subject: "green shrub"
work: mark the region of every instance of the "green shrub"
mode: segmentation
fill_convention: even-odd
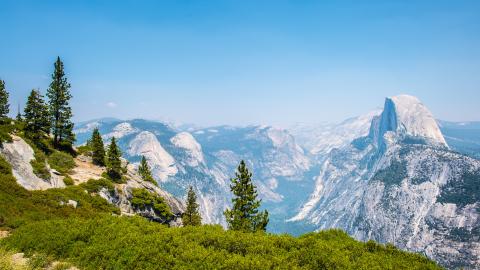
[[[90,219],[78,218],[43,221],[26,225],[20,228],[11,236],[2,242],[9,247],[16,248],[28,254],[38,252],[49,254],[60,260],[68,260],[85,270],[94,269],[442,269],[434,263],[421,255],[388,248],[383,245],[358,242],[339,229],[308,234],[298,238],[287,235],[272,235],[264,233],[245,233],[234,231],[225,231],[222,227],[209,225],[194,227],[172,228],[137,217],[114,217],[108,214]]]
[[[51,167],[59,172],[63,174],[68,173],[75,167],[75,162],[72,156],[69,154],[63,152],[57,151],[55,151],[49,156],[48,161]]]
[[[92,151],[91,147],[87,144],[85,145],[84,145],[77,147],[77,153],[83,155],[88,156],[92,156]]]
[[[85,188],[78,186],[71,186],[61,189],[51,189],[43,191],[29,191],[17,184],[16,179],[12,176],[10,164],[0,156],[0,219],[2,223],[0,227],[9,228],[16,228],[22,225],[30,223],[34,221],[57,218],[82,217],[88,218],[104,213],[112,213],[119,214],[119,209],[115,207],[99,196],[92,196],[85,192]],[[73,208],[66,205],[61,205],[60,202],[66,202],[69,200],[74,200],[78,202],[78,208]]]
[[[91,179],[86,182],[79,185],[90,193],[98,193],[102,188],[106,188],[110,193],[114,193],[114,185],[112,181],[108,179],[104,178],[100,178],[102,179],[94,180],[96,179]]]
[[[132,198],[131,202],[132,206],[136,209],[142,210],[146,210],[147,208],[151,208],[157,215],[169,221],[173,216],[169,206],[168,206],[162,197],[155,194],[149,192],[143,188],[138,188],[136,189],[132,189]]]
[[[74,181],[71,177],[67,175],[67,176],[64,177],[63,181],[66,186],[70,186],[74,185]]]
[[[41,178],[45,180],[49,180],[51,177],[50,172],[47,167],[46,162],[46,158],[45,154],[36,148],[33,148],[34,152],[34,159],[30,161],[34,174]]]

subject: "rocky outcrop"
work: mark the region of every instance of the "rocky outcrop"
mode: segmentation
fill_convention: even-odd
[[[106,199],[120,208],[121,212],[126,215],[133,215],[137,214],[156,221],[162,222],[166,222],[173,226],[181,226],[181,216],[185,208],[182,202],[169,193],[150,183],[143,181],[136,171],[135,166],[128,164],[126,178],[129,180],[124,184],[116,184],[113,194],[104,188],[99,195]],[[11,164],[13,175],[19,184],[26,189],[31,190],[44,190],[52,188],[65,188],[63,177],[47,166],[50,171],[51,176],[49,180],[45,180],[35,175],[31,166],[30,161],[34,159],[34,151],[22,138],[12,135],[13,141],[4,143],[0,150],[0,154]],[[174,217],[173,219],[168,221],[162,220],[152,211],[140,211],[134,210],[131,206],[131,190],[135,188],[144,188],[149,192],[162,197],[170,207]],[[91,163],[91,158],[84,156],[80,156],[75,159],[76,166],[69,175],[75,180],[75,184],[79,184],[87,181],[91,179],[100,179],[105,169],[97,166]],[[71,200],[59,203],[70,205],[75,208],[78,206],[78,202]],[[124,164],[126,167],[127,163],[124,159]]]
[[[28,143],[18,136],[12,135],[13,142],[5,142],[0,149],[0,153],[12,166],[12,172],[18,183],[26,189],[31,190],[43,190],[51,188],[58,188],[65,187],[62,176],[58,175],[55,171],[49,168],[50,172],[50,179],[48,180],[43,179],[34,174],[30,161],[35,159],[33,150]]]
[[[389,242],[403,249],[422,253],[449,268],[480,269],[480,198],[477,191],[480,184],[480,161],[454,152],[450,151],[431,113],[415,98],[408,96],[400,96],[386,99],[384,113],[372,120],[369,136],[356,139],[351,144],[333,151],[323,164],[316,182],[316,186],[308,201],[291,221],[304,221],[316,225],[318,229],[340,228],[360,240],[373,240],[385,243]]]

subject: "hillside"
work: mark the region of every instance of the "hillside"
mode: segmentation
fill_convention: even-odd
[[[133,169],[127,167],[126,182],[121,184],[115,183],[103,177],[103,169],[92,164],[87,157],[81,155],[73,159],[74,165],[68,169],[57,166],[72,158],[65,157],[61,163],[51,161],[53,153],[38,161],[39,149],[15,135],[2,142],[0,162],[0,229],[4,238],[0,240],[0,257],[3,261],[1,266],[10,269],[71,269],[72,264],[81,269],[289,269],[356,269],[360,268],[405,269],[440,269],[435,263],[420,255],[404,252],[390,245],[382,245],[372,242],[362,243],[337,230],[308,234],[297,238],[286,235],[272,235],[264,233],[244,233],[224,230],[221,226],[206,226],[178,228],[179,223],[153,218],[150,211],[132,211],[131,189],[141,187],[162,197],[172,211],[181,211],[174,198],[153,185],[138,179]],[[37,162],[45,166],[44,178],[38,178]],[[46,176],[56,174],[55,180]]]

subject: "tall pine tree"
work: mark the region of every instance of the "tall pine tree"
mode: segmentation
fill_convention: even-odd
[[[25,122],[24,120],[25,128],[25,132],[26,136],[36,141],[44,137],[49,134],[50,128],[50,124],[49,113],[48,108],[39,90],[33,89],[28,98],[24,112]]]
[[[103,140],[97,127],[93,131],[91,139],[89,142],[90,147],[91,145],[92,153],[92,160],[94,164],[101,166],[105,166],[105,148]]]
[[[6,118],[9,112],[9,105],[8,101],[9,97],[9,94],[5,88],[5,82],[2,80],[0,80],[0,118],[2,119]]]
[[[144,181],[150,182],[156,185],[157,185],[157,183],[153,177],[149,166],[145,157],[146,156],[142,156],[142,159],[138,168],[138,171],[140,175]]]
[[[190,186],[188,191],[187,198],[187,202],[185,214],[184,212],[182,216],[182,221],[184,226],[200,226],[201,224],[201,216],[198,209],[199,209],[199,205],[197,202],[197,197],[192,187],[193,186]]]
[[[252,182],[252,174],[248,169],[244,161],[242,160],[239,165],[235,174],[235,178],[230,179],[232,183],[230,186],[234,196],[232,199],[233,209],[228,209],[224,212],[229,229],[247,232],[265,231],[269,220],[267,210],[259,212],[258,208],[260,207],[261,200],[257,199],[257,193],[256,188]]]
[[[71,147],[75,139],[73,132],[72,111],[69,102],[72,96],[70,93],[70,85],[65,76],[63,63],[58,56],[54,66],[54,72],[52,75],[52,81],[46,95],[49,99],[49,107],[52,124],[53,143],[56,148],[63,146],[66,147]]]
[[[122,176],[121,158],[121,152],[118,146],[117,146],[115,137],[113,137],[107,151],[107,173],[111,179],[117,182],[121,182]]]

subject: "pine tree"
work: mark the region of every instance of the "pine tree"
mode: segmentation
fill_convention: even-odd
[[[233,209],[227,209],[224,213],[229,229],[248,232],[265,231],[269,220],[267,210],[259,212],[258,208],[260,207],[261,200],[257,200],[257,193],[256,188],[252,182],[252,173],[250,173],[244,161],[242,160],[239,165],[235,174],[235,178],[230,179],[232,183],[230,186],[234,196],[232,199]]]
[[[115,137],[113,137],[109,146],[107,154],[107,173],[111,179],[117,182],[120,182],[122,177],[121,157],[121,152],[118,146],[117,146]]]
[[[47,95],[49,99],[49,107],[52,124],[52,131],[54,138],[53,142],[55,147],[58,148],[63,145],[69,147],[71,147],[75,139],[73,132],[73,124],[71,120],[72,116],[72,111],[69,102],[72,96],[69,90],[71,86],[68,82],[64,72],[64,65],[58,56],[54,66],[55,69],[52,75],[52,81],[48,90]]]
[[[32,90],[28,98],[24,111],[25,121],[25,134],[30,138],[36,141],[45,136],[49,134],[50,128],[50,122],[48,108],[39,90]]]
[[[2,80],[0,80],[0,118],[6,118],[9,112],[9,105],[8,101],[9,97],[9,94],[5,88],[5,82]]]
[[[184,226],[200,226],[201,224],[201,216],[198,209],[199,209],[199,205],[197,202],[197,197],[192,187],[193,186],[190,186],[188,191],[187,198],[187,202],[185,214],[184,212],[182,216],[182,221]]]
[[[105,148],[103,140],[97,127],[93,131],[92,136],[88,143],[91,147],[92,151],[92,160],[94,164],[101,166],[105,166]]]
[[[16,117],[16,121],[18,122],[22,122],[23,120],[20,108],[20,103],[18,106],[18,112]]]
[[[140,175],[144,181],[150,182],[156,185],[157,185],[157,183],[153,177],[149,166],[145,157],[146,156],[142,156],[142,159],[140,164],[138,168],[138,171]]]

